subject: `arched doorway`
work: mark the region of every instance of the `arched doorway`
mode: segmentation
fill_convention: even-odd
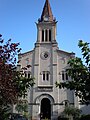
[[[47,98],[43,98],[41,101],[41,119],[45,119],[46,118],[51,119],[51,103],[49,99]]]

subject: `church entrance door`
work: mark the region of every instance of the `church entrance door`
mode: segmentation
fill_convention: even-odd
[[[45,119],[46,118],[51,119],[51,103],[49,99],[47,98],[43,98],[41,101],[41,119]]]

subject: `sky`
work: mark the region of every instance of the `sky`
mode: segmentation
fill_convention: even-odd
[[[34,43],[36,42],[37,38],[37,28],[35,22],[37,22],[40,17],[44,6],[45,0],[0,0],[0,34],[2,34],[6,42],[10,37],[12,40],[12,42],[19,42],[20,44],[19,48],[20,47],[22,48],[22,52],[26,52],[32,50],[34,47]],[[58,43],[59,49],[69,52],[73,52],[76,53],[76,56],[81,57],[81,53],[79,48],[78,47],[78,41],[81,40],[85,41],[90,43],[90,0],[49,0],[50,2],[51,7],[53,15],[56,19],[58,21],[57,26],[57,35],[56,39]]]

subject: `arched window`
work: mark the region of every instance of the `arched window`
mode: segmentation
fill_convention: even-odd
[[[29,71],[25,71],[24,73],[24,77],[29,78],[31,78],[31,72]]]
[[[45,76],[45,72],[43,72],[43,78],[44,82],[46,78]]]
[[[68,75],[66,71],[66,80],[68,80]]]
[[[49,29],[50,30],[46,29],[43,29],[42,32],[42,42],[52,41],[51,40],[51,30]]]
[[[43,71],[42,76],[43,81],[49,81],[50,79],[50,72],[48,71]]]
[[[42,30],[42,42],[44,42],[44,30]]]
[[[62,71],[62,80],[68,80],[68,75],[66,71]]]
[[[45,30],[45,41],[48,41],[48,32],[49,31]]]
[[[46,79],[48,82],[49,78],[49,73],[47,71],[46,75]]]
[[[51,41],[51,30],[49,30],[49,41]]]
[[[28,71],[28,78],[31,78],[31,73],[32,72]]]
[[[24,72],[24,77],[28,78],[27,77],[27,71]]]
[[[65,80],[64,70],[63,72],[62,70],[62,80]]]

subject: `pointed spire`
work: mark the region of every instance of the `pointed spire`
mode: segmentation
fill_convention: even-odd
[[[46,0],[44,6],[41,17],[41,23],[43,21],[47,21],[52,22],[53,20],[53,16],[52,11],[50,5],[49,0]]]

